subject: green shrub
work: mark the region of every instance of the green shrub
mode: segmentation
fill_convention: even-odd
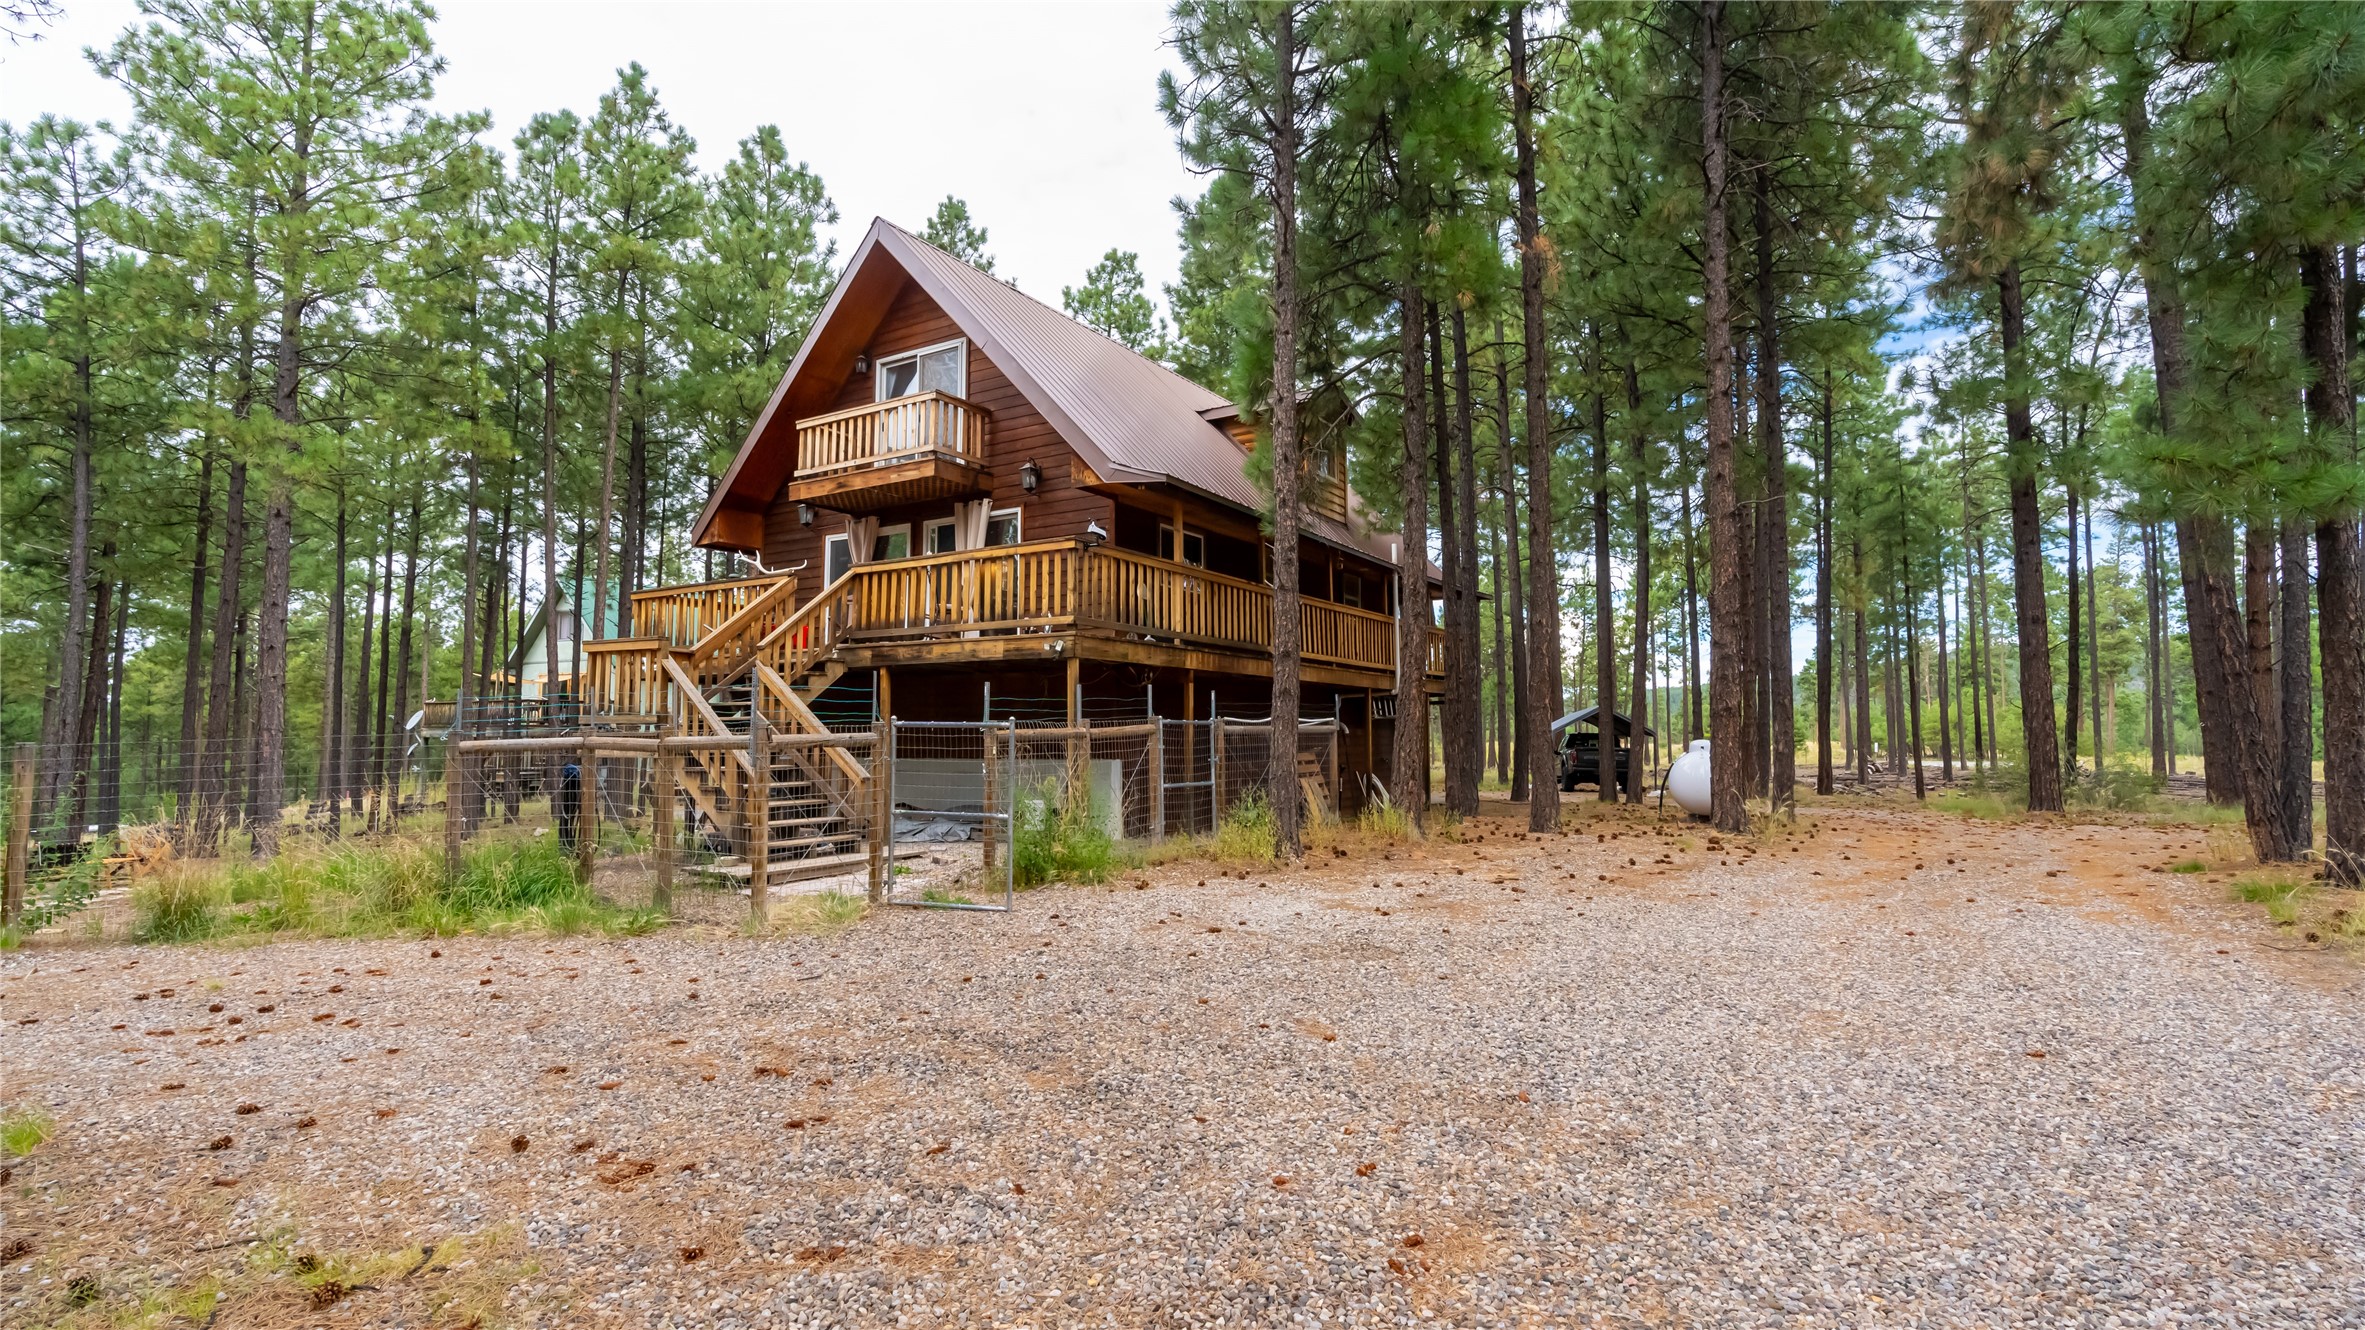
[[[1061,802],[1058,783],[1046,781],[1016,801],[1011,860],[1015,886],[1025,889],[1053,881],[1096,883],[1106,881],[1117,865],[1116,846],[1091,798]]]
[[[0,1151],[12,1157],[24,1157],[55,1134],[55,1122],[39,1109],[12,1107],[0,1114]]]
[[[211,937],[223,927],[223,913],[231,898],[227,883],[218,875],[192,865],[176,865],[154,876],[136,888],[133,893],[134,937],[143,942],[189,942]]]
[[[1211,854],[1219,862],[1254,864],[1268,864],[1274,862],[1277,830],[1275,813],[1264,790],[1253,789],[1233,803],[1219,822],[1210,843]]]

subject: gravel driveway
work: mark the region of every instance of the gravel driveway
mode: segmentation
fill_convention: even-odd
[[[1010,917],[891,911],[838,936],[755,942],[707,929],[622,941],[532,938],[283,943],[249,949],[63,948],[0,957],[0,1099],[46,1106],[59,1128],[7,1184],[0,1324],[105,1324],[220,1282],[214,1325],[500,1325],[2365,1325],[2365,973],[2350,956],[2293,952],[2213,880],[2158,871],[2201,842],[2185,829],[2039,828],[1834,810],[1789,837],[1720,845],[1695,828],[1614,819],[1541,842],[1496,819],[1461,844],[1323,858],[1292,877],[1171,864],[1099,889],[1032,892]]]

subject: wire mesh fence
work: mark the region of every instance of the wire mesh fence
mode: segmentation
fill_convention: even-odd
[[[1014,810],[1021,798],[1018,727],[1010,722],[896,722],[893,727],[894,756],[888,776],[892,822],[886,900],[889,904],[1008,910],[1014,901],[1016,879]]]
[[[704,716],[620,723],[561,705],[487,706],[464,725],[347,742],[273,774],[261,770],[250,745],[201,745],[187,763],[160,745],[49,750],[19,744],[8,767],[9,852],[3,918],[22,933],[39,932],[160,875],[278,863],[281,880],[351,878],[359,856],[440,866],[447,880],[489,890],[526,871],[562,871],[602,906],[695,922],[737,922],[792,892],[838,892],[893,904],[1006,908],[1030,879],[1033,849],[1079,828],[1112,845],[1210,833],[1238,801],[1268,788],[1272,729],[1262,721],[1160,719],[1137,701],[1107,721],[876,722],[869,697],[843,699],[818,734],[787,731],[748,695],[711,702]],[[1301,726],[1297,769],[1317,817],[1337,806],[1337,725],[1310,719]]]

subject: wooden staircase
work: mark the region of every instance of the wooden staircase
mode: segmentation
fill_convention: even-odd
[[[840,747],[795,742],[831,734],[811,705],[847,672],[836,651],[844,617],[840,607],[850,574],[801,607],[795,605],[795,580],[783,577],[731,599],[728,616],[683,612],[652,592],[647,610],[636,596],[635,638],[600,643],[591,663],[590,695],[605,712],[666,717],[670,732],[713,741],[684,755],[678,789],[697,811],[704,831],[727,842],[734,853],[716,865],[718,875],[745,881],[761,861],[767,886],[850,871],[865,863],[874,815],[870,767]],[[767,732],[765,767],[759,772],[751,728],[760,715]],[[709,602],[717,598],[711,588],[696,588]]]

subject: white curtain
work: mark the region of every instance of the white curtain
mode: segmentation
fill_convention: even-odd
[[[850,562],[852,566],[859,566],[871,562],[879,526],[877,517],[865,517],[851,522],[848,529]]]
[[[961,552],[984,548],[991,507],[990,498],[955,504],[954,532],[955,548]]]

